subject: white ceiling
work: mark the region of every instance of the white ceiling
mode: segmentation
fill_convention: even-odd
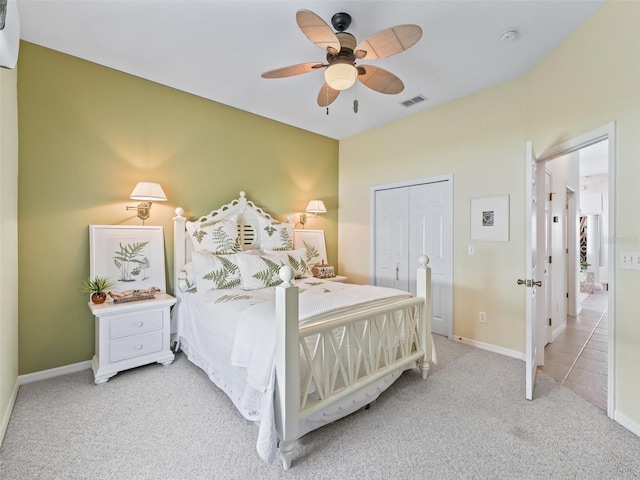
[[[524,74],[602,5],[605,0],[395,1],[337,1],[89,0],[18,0],[22,39],[237,108],[336,139],[344,138],[489,87]],[[349,31],[360,41],[377,32],[397,24],[414,23],[423,29],[424,35],[417,45],[399,55],[370,62],[397,74],[405,82],[405,90],[397,95],[382,95],[359,84],[343,92],[330,107],[329,114],[315,102],[323,80],[321,71],[280,79],[264,79],[259,76],[264,71],[299,63],[325,61],[325,53],[309,41],[296,25],[295,14],[298,9],[309,9],[329,23],[333,13],[344,11],[354,17]],[[516,42],[504,43],[498,39],[500,32],[516,27],[520,34]],[[430,100],[408,108],[399,103],[420,93]],[[352,105],[357,96],[360,110],[355,115]]]

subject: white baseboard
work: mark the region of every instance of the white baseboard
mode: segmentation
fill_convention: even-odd
[[[627,429],[638,436],[640,436],[640,424],[634,421],[625,415],[616,410],[614,413],[614,420]]]
[[[0,445],[2,445],[7,428],[17,396],[18,391],[19,387],[19,382],[17,378],[5,411],[3,413],[0,425]]]
[[[566,321],[565,321],[556,329],[552,330],[552,335],[551,342],[555,341],[566,329],[567,325]]]
[[[22,385],[67,374],[82,371],[91,368],[91,360],[77,363],[32,373],[21,375],[18,378],[19,385]]]
[[[524,353],[487,343],[455,335],[454,335],[452,340],[465,344],[481,349],[513,358],[525,361]]]

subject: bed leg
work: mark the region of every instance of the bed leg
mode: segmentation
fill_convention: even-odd
[[[419,367],[421,371],[421,373],[422,379],[426,380],[428,375],[428,372],[430,368],[430,365],[428,360],[423,360],[419,361]]]
[[[282,459],[283,465],[284,470],[288,470],[292,465],[293,451],[295,445],[295,441],[291,442],[281,442],[279,448]]]

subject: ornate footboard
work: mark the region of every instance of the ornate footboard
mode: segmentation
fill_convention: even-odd
[[[426,379],[432,350],[431,339],[431,278],[427,256],[421,256],[417,279],[417,297],[390,301],[388,304],[308,325],[298,326],[298,289],[290,283],[293,277],[291,269],[285,266],[281,271],[282,285],[276,288],[276,321],[277,329],[275,415],[277,432],[280,439],[280,451],[285,469],[290,468],[295,440],[306,432],[300,432],[300,425],[306,418],[373,384],[391,373],[415,364],[421,369],[422,378]],[[306,359],[307,369],[300,375],[300,356]]]

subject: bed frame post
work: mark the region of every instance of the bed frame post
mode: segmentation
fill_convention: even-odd
[[[429,362],[432,356],[432,338],[431,333],[432,311],[431,286],[431,269],[428,265],[429,259],[425,254],[419,257],[419,266],[417,270],[417,279],[416,290],[417,296],[425,299],[425,307],[422,314],[423,316],[421,323],[422,327],[420,332],[421,338],[421,344],[425,351],[424,357],[417,362],[421,371],[422,378],[426,380],[430,366]]]
[[[185,210],[179,207],[175,209],[176,216],[173,218],[174,224],[174,270],[173,274],[174,282],[178,277],[184,265],[186,252],[185,251],[186,248],[184,239],[185,233],[186,218],[183,215]],[[178,291],[178,285],[174,285],[174,290]]]
[[[275,411],[276,428],[280,442],[279,448],[285,470],[289,469],[292,462],[293,450],[298,434],[300,403],[299,356],[300,355],[298,309],[298,288],[291,284],[294,274],[290,266],[283,266],[280,271],[280,277],[284,282],[276,288],[276,349],[275,366],[276,370]]]
[[[179,207],[175,209],[176,216],[173,217],[174,227],[173,274],[174,286],[173,284],[174,295],[177,299],[177,303],[181,301],[178,280],[179,275],[185,264],[186,253],[185,234],[186,219],[183,215],[185,210]],[[170,330],[171,338],[171,342],[177,346],[178,320],[178,310],[177,305],[172,309],[171,318],[171,326]]]

